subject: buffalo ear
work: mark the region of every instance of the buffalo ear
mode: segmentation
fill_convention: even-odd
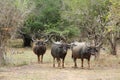
[[[44,42],[43,45],[46,45]]]
[[[98,52],[97,48],[95,47],[88,47],[87,51],[88,49],[88,52],[94,52],[92,53],[97,52]]]
[[[87,51],[86,49],[87,52],[91,52],[92,48],[91,47],[87,47]]]
[[[95,52],[98,52],[98,49],[95,48]]]

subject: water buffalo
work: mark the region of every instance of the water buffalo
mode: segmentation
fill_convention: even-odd
[[[46,43],[47,43],[49,39],[43,40],[45,41],[41,40],[36,40],[32,38],[32,39],[34,42],[33,48],[33,52],[37,55],[38,61],[38,63],[42,63],[43,61],[43,55],[45,54],[46,50]]]
[[[67,53],[68,48],[70,48],[70,46],[68,44],[60,42],[55,42],[52,44],[51,53],[51,54],[53,58],[53,67],[55,67],[55,59],[56,59],[58,63],[58,67],[60,67],[61,60],[62,58],[62,66],[64,69],[64,63],[65,57]]]
[[[78,67],[77,66],[76,60],[79,59],[81,59],[82,64],[81,62],[81,66],[83,69],[83,63],[84,59],[87,59],[88,61],[88,68],[90,68],[90,59],[91,55],[95,55],[96,53],[97,52],[98,52],[95,46],[90,46],[88,43],[84,42],[72,42],[74,43],[70,44],[75,46],[72,46],[71,51],[72,49],[72,57],[74,61],[74,67]]]

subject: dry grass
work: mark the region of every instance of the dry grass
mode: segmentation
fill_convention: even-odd
[[[68,53],[65,60],[65,67],[64,69],[58,68],[53,68],[52,65],[52,57],[50,53],[50,49],[49,48],[44,56],[44,60],[43,58],[44,63],[42,64],[38,64],[37,61],[37,56],[32,52],[31,48],[22,48],[20,49],[13,49],[17,52],[13,54],[9,49],[8,52],[7,57],[9,65],[10,66],[1,67],[0,70],[0,80],[120,80],[120,55],[116,56],[114,56],[107,54],[101,54],[99,59],[98,61],[94,61],[94,57],[92,55],[91,62],[91,70],[87,69],[87,62],[85,59],[84,66],[86,68],[82,69],[80,68],[81,64],[80,60],[77,60],[78,66],[77,70],[71,67],[74,65],[72,58],[71,60],[71,51],[68,51]]]
[[[12,39],[14,40],[9,39],[7,45],[7,46],[16,48],[20,48],[23,47],[23,40],[21,39]]]

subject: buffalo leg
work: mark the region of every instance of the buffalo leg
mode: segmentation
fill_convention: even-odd
[[[41,63],[43,63],[43,55],[41,55]]]
[[[62,60],[62,66],[64,69],[64,57]]]
[[[74,67],[77,68],[76,58],[74,58]]]
[[[88,67],[90,70],[90,59],[88,59]]]
[[[84,59],[81,59],[81,66],[83,69],[83,63]]]
[[[53,58],[53,67],[55,67],[55,58]]]
[[[40,55],[37,55],[38,59],[38,63],[40,63]]]
[[[57,59],[58,65],[58,67],[60,67],[60,63],[61,63],[60,59]]]

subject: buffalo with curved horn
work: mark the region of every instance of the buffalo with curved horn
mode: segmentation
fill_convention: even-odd
[[[62,41],[58,41],[56,42],[52,40],[51,54],[53,58],[53,67],[55,67],[55,60],[57,60],[58,66],[59,67],[60,67],[61,61],[62,59],[62,66],[64,69],[64,62],[67,52],[67,51],[70,47],[70,45]],[[54,36],[53,34],[52,36]]]
[[[42,63],[43,61],[43,55],[45,54],[46,50],[46,44],[49,40],[48,36],[46,40],[37,40],[33,38],[35,37],[32,37],[32,39],[34,43],[33,48],[33,52],[37,55],[38,61],[38,63]]]
[[[96,55],[98,51],[96,47],[94,46],[90,46],[88,43],[84,42],[75,42],[71,43],[71,45],[75,45],[76,46],[72,46],[71,51],[72,49],[72,57],[74,61],[74,67],[78,67],[77,66],[76,60],[79,59],[81,59],[82,64],[81,62],[81,65],[82,69],[83,67],[83,63],[84,59],[87,59],[88,61],[88,68],[90,68],[90,59],[91,55]]]

